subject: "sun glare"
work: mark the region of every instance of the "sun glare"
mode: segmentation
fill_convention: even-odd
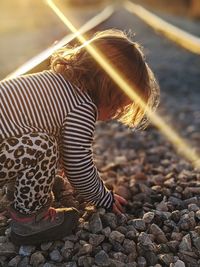
[[[141,107],[141,108],[145,110],[147,115],[151,121],[160,131],[174,146],[179,154],[183,156],[192,163],[195,168],[200,168],[200,158],[198,154],[186,143],[186,141],[181,138],[178,133],[175,132],[157,113],[153,113],[146,105],[140,97],[135,93],[134,88],[129,85],[124,79],[122,74],[117,72],[112,65],[108,63],[104,55],[101,53],[88,42],[84,36],[80,34],[80,33],[74,26],[71,21],[69,21],[53,2],[52,0],[46,0],[49,6],[59,17],[70,30],[71,32],[75,33],[79,41],[85,46],[88,51],[94,58],[98,63],[124,92],[130,99],[138,103]]]

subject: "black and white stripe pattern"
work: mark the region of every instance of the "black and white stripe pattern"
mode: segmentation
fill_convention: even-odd
[[[107,190],[99,176],[98,172],[93,162],[92,151],[92,144],[95,126],[96,116],[96,107],[89,96],[74,89],[71,84],[64,79],[60,74],[56,74],[52,71],[44,71],[44,72],[28,75],[21,76],[14,79],[5,80],[0,83],[0,142],[7,138],[14,136],[20,136],[26,133],[35,132],[44,132],[49,134],[55,136],[61,148],[62,162],[67,177],[76,190],[78,190],[85,200],[98,206],[109,208],[114,200],[111,192]]]

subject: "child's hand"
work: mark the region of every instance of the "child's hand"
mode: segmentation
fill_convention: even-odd
[[[128,202],[122,197],[116,194],[114,194],[115,203],[113,205],[113,212],[120,215],[123,213],[124,213],[124,209],[123,209],[122,205],[127,205]]]

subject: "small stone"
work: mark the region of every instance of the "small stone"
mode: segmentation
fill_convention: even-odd
[[[30,259],[30,263],[33,267],[37,267],[41,264],[45,262],[45,258],[44,257],[40,251],[36,251],[38,252],[34,252],[31,256]]]
[[[197,232],[193,231],[190,231],[192,240],[192,242],[197,249],[199,252],[200,250],[200,236]]]
[[[52,245],[54,243],[50,242],[44,242],[46,243],[42,243],[40,247],[41,247],[41,250],[45,251],[49,250],[49,249]]]
[[[22,258],[17,267],[30,267],[29,262],[29,257],[26,256]]]
[[[141,231],[145,231],[146,229],[145,221],[142,219],[134,219],[128,222],[130,223],[128,224],[132,224],[137,230]]]
[[[54,267],[56,266],[51,263],[46,262],[42,267]],[[65,267],[66,267],[66,266],[65,265]]]
[[[110,237],[109,236],[111,232],[111,228],[109,226],[107,227],[102,229],[101,233],[106,237]]]
[[[146,267],[147,265],[146,259],[142,256],[141,256],[139,257],[138,258],[138,267]]]
[[[188,234],[186,235],[182,238],[181,244],[180,242],[179,246],[179,250],[182,251],[192,251],[192,247],[191,242],[190,234]]]
[[[129,253],[127,254],[131,253],[135,253],[136,255],[136,245],[134,241],[133,240],[125,239],[123,243],[123,247],[125,251],[125,253]]]
[[[118,261],[122,262],[126,262],[127,260],[127,256],[121,252],[116,252],[114,253],[113,254],[113,258]]]
[[[110,262],[109,257],[107,253],[104,251],[102,250],[96,254],[95,257],[95,263],[99,266],[109,266]]]
[[[183,234],[178,232],[172,232],[171,237],[172,241],[173,240],[181,241],[183,236]]]
[[[55,262],[60,262],[64,259],[63,258],[58,249],[55,249],[49,253],[50,259]]]
[[[109,237],[110,242],[112,243],[113,241],[121,243],[124,241],[125,237],[125,235],[117,231],[112,231]]]
[[[92,248],[93,248],[91,244],[87,244],[87,243],[83,245],[80,249],[78,253],[78,255],[82,255],[91,253],[92,252]]]
[[[154,235],[156,240],[161,243],[166,243],[168,241],[164,233],[156,224],[152,224],[150,227],[150,232]]]
[[[9,261],[8,264],[9,267],[17,267],[21,259],[22,258],[18,255],[16,256]]]
[[[195,214],[198,219],[200,220],[200,208],[197,212],[196,210],[196,214]]]
[[[102,247],[104,251],[108,253],[111,249],[112,247],[113,246],[109,243],[105,242],[101,244]]]
[[[188,205],[188,210],[190,211],[194,211],[195,212],[199,211],[199,208],[197,204],[192,203]]]
[[[7,237],[5,236],[0,236],[0,243],[4,243],[7,242]]]
[[[153,266],[157,263],[158,259],[157,255],[153,252],[151,251],[145,251],[145,254],[144,255],[146,259],[148,266]]]
[[[117,267],[127,267],[127,264],[124,263],[114,259],[110,259],[110,265],[108,266]]]
[[[115,214],[111,213],[106,213],[106,214],[102,216],[102,221],[105,227],[108,226],[112,229],[114,229],[112,230],[116,229],[117,225],[117,219]]]
[[[68,240],[65,241],[64,249],[73,249],[74,245],[74,243]]]
[[[89,256],[81,256],[80,258],[79,256],[78,262],[78,266],[81,266],[88,267],[92,266],[94,262],[94,258],[93,258]]]
[[[134,240],[138,233],[137,230],[133,231],[132,229],[130,232],[129,230],[126,234],[126,238],[133,240]]]
[[[16,248],[13,243],[9,242],[5,242],[7,243],[0,243],[0,256],[4,256],[11,257],[17,254],[17,252]]]
[[[162,263],[168,266],[174,261],[173,254],[159,254],[158,257]]]
[[[63,238],[64,241],[68,240],[73,242],[77,242],[78,241],[78,237],[75,235],[69,235]]]
[[[149,251],[147,250],[152,251],[156,251],[156,246],[152,241],[147,233],[143,232],[142,231],[138,237],[138,246],[139,246],[143,249]]]
[[[181,216],[180,211],[178,210],[174,210],[176,211],[172,211],[171,215],[171,219],[176,222],[178,222],[180,220]]]
[[[98,213],[94,213],[91,217],[89,221],[89,228],[91,231],[91,232],[95,234],[100,232],[103,228],[102,223],[100,217]]]
[[[145,223],[151,223],[152,219],[153,221],[154,216],[154,212],[148,212],[143,215],[143,219]]]
[[[35,246],[27,245],[22,245],[21,247],[20,245],[19,254],[20,255],[24,257],[25,256],[29,256],[35,251],[36,247]]]
[[[68,262],[64,265],[62,266],[65,267],[78,267],[75,261],[70,261],[72,262]]]
[[[188,230],[192,230],[196,225],[196,224],[193,212],[188,213],[190,214],[184,214],[181,218],[178,224],[178,227],[179,225],[181,229],[186,231]]]
[[[97,246],[103,242],[105,238],[105,236],[104,235],[90,234],[89,241],[89,243],[93,246]]]
[[[173,267],[186,267],[184,262],[180,260],[178,260],[174,263]],[[171,263],[170,266],[171,267]]]

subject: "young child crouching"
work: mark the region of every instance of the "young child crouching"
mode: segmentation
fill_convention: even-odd
[[[78,211],[74,208],[55,209],[51,207],[52,201],[52,187],[59,163],[71,185],[84,197],[87,202],[99,207],[103,207],[116,213],[122,213],[122,205],[126,204],[126,200],[106,188],[93,162],[92,145],[96,121],[101,120],[105,121],[114,118],[131,127],[136,127],[144,121],[144,112],[138,104],[130,100],[93,58],[88,51],[87,44],[79,47],[59,49],[52,57],[51,70],[46,70],[42,72],[5,80],[0,83],[0,186],[15,181],[14,200],[9,210],[12,219],[11,228],[11,240],[17,244],[32,244],[59,239],[69,234],[76,226],[79,218]],[[117,71],[123,75],[146,104],[151,108],[157,106],[159,93],[159,89],[156,83],[152,72],[146,63],[138,44],[130,40],[121,30],[107,30],[96,33],[89,42],[101,52]]]

